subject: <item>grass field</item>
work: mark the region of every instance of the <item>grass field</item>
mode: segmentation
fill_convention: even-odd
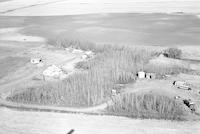
[[[29,59],[25,57],[7,57],[5,58],[0,60],[0,69],[1,67],[0,72],[0,78],[4,77],[5,76],[9,73],[15,72],[17,69],[23,66],[27,63],[28,63]]]

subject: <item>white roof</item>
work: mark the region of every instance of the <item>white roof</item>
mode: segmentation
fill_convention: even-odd
[[[83,51],[84,50],[78,49],[73,49],[72,53],[82,53]]]
[[[63,73],[62,69],[54,65],[51,66],[47,68],[47,69],[43,71],[43,75],[53,77],[58,77],[63,74]]]

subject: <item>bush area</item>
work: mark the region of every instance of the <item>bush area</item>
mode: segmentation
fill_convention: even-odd
[[[173,75],[181,73],[187,73],[191,71],[191,70],[187,68],[184,66],[178,66],[180,65],[174,66],[170,66],[158,65],[154,65],[151,64],[144,67],[146,68],[144,70],[147,72],[156,73],[158,75]]]
[[[108,112],[112,114],[125,116],[137,118],[148,118],[163,119],[178,120],[182,120],[185,113],[183,109],[181,104],[179,104],[173,99],[167,98],[169,97],[153,94],[148,93],[146,94],[137,94],[131,93],[133,94],[124,94],[119,97],[114,99],[114,105],[109,106],[107,109]]]
[[[110,95],[111,89],[116,88],[116,84],[128,83],[134,81],[136,78],[136,73],[145,66],[145,65],[152,56],[153,52],[147,50],[143,50],[134,48],[120,48],[111,46],[107,46],[107,49],[105,49],[101,53],[97,53],[95,58],[91,60],[79,63],[79,67],[85,66],[87,70],[80,73],[76,73],[65,80],[61,82],[48,83],[40,87],[35,88],[31,88],[22,93],[18,93],[11,96],[6,99],[16,102],[20,102],[30,104],[39,104],[65,106],[93,106],[101,103],[108,99]]]
[[[176,48],[169,48],[165,50],[164,53],[165,56],[170,58],[179,59],[181,58],[182,52],[180,49]]]
[[[105,44],[101,45],[96,44],[86,40],[80,37],[75,37],[59,35],[60,36],[53,37],[55,38],[48,39],[47,43],[50,45],[54,46],[58,48],[65,48],[72,47],[78,49],[86,50],[90,50],[94,52],[101,52],[111,49],[113,46]],[[118,48],[119,50],[119,47]]]

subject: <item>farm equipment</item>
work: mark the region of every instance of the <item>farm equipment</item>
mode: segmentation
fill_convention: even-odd
[[[188,90],[192,90],[190,86],[185,82],[181,81],[174,81],[173,84],[175,86],[178,88]]]
[[[193,102],[189,99],[184,99],[183,102],[188,108],[191,108],[189,109],[193,112],[195,112],[195,107],[194,102]]]

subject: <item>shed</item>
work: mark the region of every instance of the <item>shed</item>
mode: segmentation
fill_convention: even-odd
[[[138,78],[141,79],[145,78],[146,73],[143,71],[139,71],[137,74]]]
[[[156,78],[156,74],[154,73],[146,73],[146,78],[149,79],[155,79]]]
[[[42,62],[42,59],[40,58],[31,58],[30,62],[33,64],[38,64]]]

